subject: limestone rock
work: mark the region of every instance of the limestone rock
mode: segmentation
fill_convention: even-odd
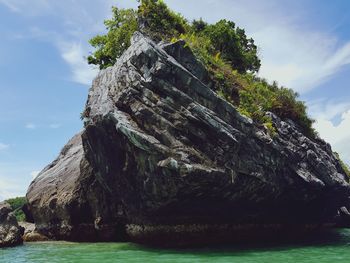
[[[265,128],[258,126],[250,119],[241,115],[234,106],[221,98],[211,89],[212,84],[205,69],[190,50],[185,50],[183,42],[171,44],[156,44],[140,33],[134,33],[131,46],[118,60],[115,66],[102,70],[94,81],[89,93],[85,111],[85,130],[72,139],[64,149],[58,159],[38,176],[28,190],[29,209],[39,230],[51,237],[77,239],[84,233],[89,239],[108,239],[120,240],[125,229],[130,240],[158,239],[165,242],[175,233],[185,238],[192,230],[200,237],[200,229],[211,229],[211,234],[217,230],[221,235],[237,225],[272,226],[295,226],[332,224],[340,208],[347,206],[350,190],[349,181],[329,145],[320,139],[311,139],[304,135],[296,124],[289,120],[283,120],[269,113],[277,130],[276,136],[271,137]]]
[[[113,217],[114,204],[110,203],[106,194],[85,158],[81,138],[81,133],[77,133],[67,144],[62,150],[58,158],[44,169],[36,178],[29,187],[27,195],[28,205],[27,218],[33,218],[36,225],[37,232],[52,239],[59,239],[85,241],[112,240],[116,239],[117,231],[118,219]],[[104,221],[97,220],[103,216]]]
[[[41,234],[36,231],[36,228],[34,223],[24,222],[19,222],[19,224],[24,230],[23,237],[22,237],[24,242],[34,242],[49,241],[49,238]]]
[[[17,220],[13,214],[12,215],[12,210],[10,205],[4,202],[3,202],[1,203],[0,204],[0,248],[3,247],[9,247],[19,245],[23,242],[22,240],[22,236],[23,230],[18,224]]]

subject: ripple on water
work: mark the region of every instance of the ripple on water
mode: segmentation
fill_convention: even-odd
[[[340,230],[337,236],[324,237],[297,244],[275,245],[266,245],[262,244],[253,246],[236,247],[232,246],[196,249],[184,249],[180,250],[172,249],[160,249],[148,248],[128,243],[85,243],[51,242],[29,243],[22,246],[12,248],[0,249],[0,263],[91,263],[115,263],[142,262],[146,263],[151,262],[171,263],[176,262],[194,262],[198,263],[207,262],[224,263],[228,262],[233,263],[310,263],[350,263],[350,230]]]

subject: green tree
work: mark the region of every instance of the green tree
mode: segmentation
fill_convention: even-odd
[[[336,152],[334,152],[335,157],[337,158],[340,164],[346,175],[350,178],[350,169],[348,165],[343,161],[342,160],[340,157],[340,155]]]
[[[240,72],[244,72],[248,71],[257,72],[260,68],[261,62],[257,55],[257,47],[254,43],[254,40],[251,38],[247,38],[244,30],[236,27],[234,22],[225,20],[221,20],[215,24],[207,26],[203,32],[201,33],[209,37],[214,48],[214,52],[220,52],[223,59],[228,61],[232,66],[232,67]]]
[[[298,94],[289,89],[278,86],[276,82],[269,84],[266,80],[258,78],[255,74],[260,68],[261,62],[258,56],[258,49],[252,38],[248,38],[244,30],[236,26],[234,22],[223,19],[214,24],[209,24],[201,19],[188,23],[185,18],[169,9],[163,0],[141,0],[138,10],[112,8],[113,14],[112,19],[104,21],[108,32],[104,35],[98,35],[90,40],[91,45],[95,48],[95,52],[88,57],[88,63],[97,65],[102,69],[112,65],[130,45],[130,38],[135,31],[140,30],[156,41],[175,41],[183,38],[188,45],[207,68],[214,83],[214,90],[225,99],[237,106],[240,112],[250,117],[259,124],[263,124],[273,130],[272,120],[267,117],[266,112],[270,111],[284,119],[291,119],[299,125],[308,135],[315,136],[315,132],[312,127],[313,120],[308,117],[304,102],[298,100]]]
[[[206,49],[202,51],[215,56],[220,53],[223,59],[228,61],[232,67],[240,72],[250,71],[255,72],[259,70],[260,66],[260,61],[257,55],[257,48],[252,38],[247,38],[244,29],[236,28],[233,22],[225,20],[221,20],[215,24],[209,25],[201,19],[193,21],[191,25],[179,14],[174,12],[167,7],[163,0],[142,0],[137,11],[130,9],[120,9],[113,7],[113,15],[112,19],[106,20],[105,25],[107,29],[107,34],[103,35],[98,35],[91,39],[90,43],[95,49],[94,53],[88,57],[88,63],[98,65],[102,69],[114,64],[116,60],[130,45],[130,38],[135,31],[141,30],[152,38],[157,41],[164,40],[169,41],[172,39],[188,34],[193,34],[199,39],[207,43],[209,41],[211,45],[206,45]]]
[[[94,53],[88,56],[88,63],[98,65],[102,69],[114,65],[116,61],[122,54],[130,45],[130,40],[133,34],[138,28],[137,18],[137,14],[135,10],[131,9],[119,9],[113,6],[112,10],[113,14],[113,18],[105,21],[104,23],[108,31],[106,35],[98,35],[90,40],[90,44],[96,49]]]
[[[174,12],[167,7],[163,0],[142,0],[138,10],[139,21],[143,28],[142,29],[147,33],[154,39],[158,41],[165,39],[169,40],[174,37],[176,37],[184,33],[186,33],[189,28],[187,21],[179,14]]]
[[[207,28],[208,24],[207,22],[203,21],[203,19],[201,18],[198,20],[194,20],[192,21],[191,30],[195,33],[199,33],[203,31]]]
[[[168,40],[174,37],[176,37],[185,32],[189,26],[186,20],[180,15],[170,10],[162,0],[142,0],[137,11],[132,9],[120,9],[116,7],[112,8],[113,15],[112,19],[105,20],[105,25],[108,33],[104,35],[97,35],[88,42],[96,49],[88,58],[88,63],[91,64],[98,65],[102,69],[106,68],[115,64],[116,61],[130,45],[130,40],[134,32],[138,30],[142,30],[158,42],[163,39]]]
[[[16,217],[18,221],[25,221],[25,215],[22,209],[23,205],[27,204],[26,203],[26,198],[24,197],[15,197],[17,198],[12,198],[5,201],[6,202],[10,205],[12,209],[14,214]]]

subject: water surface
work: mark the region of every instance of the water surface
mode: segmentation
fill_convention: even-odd
[[[239,263],[306,263],[350,263],[350,229],[345,230],[341,230],[335,235],[329,235],[302,242],[281,244],[266,244],[238,246],[227,246],[206,248],[188,249],[160,249],[150,248],[128,243],[83,243],[51,242],[29,243],[18,247],[12,248],[0,249],[0,263],[78,263],[82,262],[87,263],[142,262],[146,263],[151,262],[160,262],[164,263],[181,262],[191,262]]]

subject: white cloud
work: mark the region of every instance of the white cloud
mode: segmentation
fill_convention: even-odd
[[[27,123],[25,126],[25,128],[33,130],[37,128],[37,126],[33,123]]]
[[[165,0],[171,7],[180,12],[190,19],[201,17],[213,22],[223,17],[233,20],[240,26],[246,28],[248,35],[252,35],[258,45],[263,60],[260,75],[271,80],[277,80],[280,84],[294,89],[302,93],[311,90],[330,78],[350,62],[350,42],[340,45],[337,37],[327,32],[325,28],[319,29],[308,25],[308,9],[302,4],[272,0],[267,1],[253,0],[213,0],[203,0],[200,6],[197,0],[190,0],[183,2],[175,0]],[[100,0],[92,1],[74,0],[59,1],[39,0],[26,1],[22,0],[0,0],[0,2],[14,11],[24,15],[37,15],[57,17],[65,31],[60,33],[54,38],[51,33],[46,35],[46,39],[54,44],[59,50],[63,59],[67,62],[72,72],[72,80],[85,85],[90,85],[97,71],[88,66],[84,58],[88,54],[89,48],[87,41],[91,36],[104,31],[102,20],[110,16],[110,7],[117,4],[122,7],[137,7],[137,1],[123,0],[116,2],[112,0]]]
[[[349,134],[350,128],[350,110],[348,110],[341,115],[341,122],[337,125],[333,124],[333,122],[327,119],[322,119],[324,118],[317,119],[316,126],[315,124],[316,129],[320,131],[321,134],[326,140],[335,145],[348,139],[349,143],[349,147],[348,147],[350,150],[350,132]]]
[[[331,143],[335,151],[337,151],[346,162],[350,165],[350,136],[349,132],[350,128],[350,110],[342,114],[342,120],[339,125],[334,125],[331,121],[324,119],[318,119],[316,123],[315,122],[315,127],[319,132],[322,138]]]
[[[24,194],[24,192],[18,184],[16,184],[16,182],[5,180],[4,178],[0,178],[0,202],[6,199],[16,197],[25,195]]]
[[[27,123],[25,126],[25,128],[30,130],[34,130],[38,128],[38,125],[37,125],[33,123]],[[47,126],[47,127],[51,129],[57,129],[61,127],[62,125],[59,123],[52,123]]]
[[[332,145],[334,151],[338,152],[342,158],[346,163],[350,165],[350,102],[328,102],[321,100],[317,102],[310,105],[312,105],[310,108],[312,115],[316,120],[314,127],[319,132],[320,136]],[[339,118],[338,122],[333,121],[335,118]]]
[[[308,107],[310,115],[317,119],[321,119],[332,120],[337,117],[339,117],[350,108],[350,102],[346,101],[337,101],[322,99],[317,99],[319,100],[315,100],[308,103]]]
[[[2,4],[8,7],[11,11],[19,13],[25,13],[28,15],[38,15],[41,13],[50,9],[50,5],[49,0],[32,0],[29,2],[25,0],[0,0],[0,4]]]
[[[98,69],[94,68],[87,64],[87,60],[83,57],[88,53],[86,49],[82,46],[82,44],[78,42],[62,42],[59,46],[61,53],[62,58],[67,62],[71,69],[73,75],[72,77],[75,82],[87,85],[91,85],[93,78],[97,75]]]
[[[29,175],[33,178],[31,179],[35,179],[38,175],[40,172],[41,171],[33,171],[29,173],[31,174]]]
[[[345,66],[350,63],[350,42],[341,44],[336,35],[332,34],[331,28],[327,28],[323,25],[317,26],[309,18],[313,11],[306,1],[289,1],[271,0],[267,1],[255,0],[203,0],[199,6],[197,0],[189,0],[182,2],[175,0],[165,0],[170,6],[191,19],[202,17],[211,22],[224,18],[235,21],[237,25],[246,29],[247,35],[252,36],[259,47],[262,60],[262,65],[259,76],[265,77],[271,81],[276,80],[281,84],[302,93],[312,90],[333,76]]]
[[[292,88],[300,93],[304,93],[317,87],[340,71],[344,66],[350,64],[350,42],[341,44],[338,38],[324,27],[319,28],[310,24],[313,22],[307,19],[311,9],[304,9],[305,6],[296,3],[271,0],[267,1],[253,0],[236,0],[232,1],[228,0],[220,0],[211,5],[212,8],[206,8],[213,11],[203,10],[206,6],[199,7],[198,13],[202,11],[209,17],[215,16],[212,11],[218,13],[218,18],[223,16],[236,22],[238,26],[245,28],[248,35],[252,36],[259,48],[259,52],[262,59],[262,65],[259,75],[271,80],[276,80],[282,85]],[[186,2],[194,2],[193,0],[189,0]]]
[[[38,27],[31,27],[29,31],[30,36],[27,37],[38,39],[42,41],[48,42],[54,45],[58,50],[60,54],[62,59],[66,62],[70,69],[72,74],[71,79],[73,81],[85,85],[91,85],[93,78],[97,75],[98,71],[97,68],[87,64],[86,55],[90,52],[86,40],[84,45],[81,40],[74,40],[78,36],[70,36],[69,39],[71,40],[67,40],[66,37],[54,31],[43,30]]]
[[[0,0],[0,3],[6,6],[11,10],[14,12],[20,12],[20,9],[18,8],[18,4],[17,6],[15,2],[14,4],[11,0]]]
[[[9,145],[2,143],[0,143],[0,151],[5,150],[9,148]]]
[[[30,38],[36,38],[50,43],[58,49],[62,58],[67,64],[71,70],[72,74],[72,80],[78,83],[86,85],[91,85],[92,80],[96,75],[98,70],[88,65],[85,58],[89,53],[90,48],[88,43],[88,39],[104,30],[103,21],[110,13],[110,9],[113,4],[115,5],[115,1],[111,0],[103,0],[91,1],[87,4],[86,0],[71,0],[59,1],[37,0],[26,1],[20,0],[0,0],[0,4],[6,5],[7,7],[23,16],[40,16],[50,20],[55,17],[55,25],[58,21],[58,28],[45,25],[32,23],[24,34],[16,32],[13,36],[18,39]]]
[[[24,196],[26,192],[28,187],[33,179],[36,169],[38,169],[34,167],[40,167],[43,165],[38,163],[33,165],[33,161],[27,162],[22,162],[18,161],[14,162],[3,162],[2,163],[0,159],[0,201],[2,200],[19,196]]]
[[[345,66],[350,63],[350,42],[338,48],[338,40],[333,36],[316,32],[312,32],[294,28],[290,24],[283,27],[277,26],[268,27],[260,31],[252,34],[261,48],[263,59],[260,75],[272,80],[276,80],[281,84],[303,93],[315,88],[322,83],[330,78]]]
[[[52,123],[54,124],[50,124],[49,127],[52,129],[57,129],[61,127],[61,124],[57,123]]]

